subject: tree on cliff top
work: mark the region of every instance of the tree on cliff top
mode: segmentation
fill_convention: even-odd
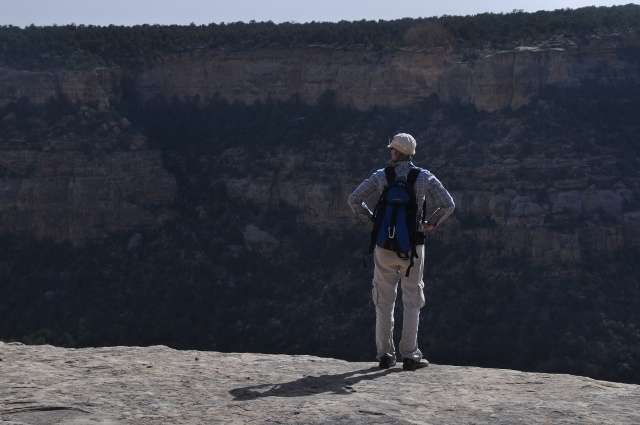
[[[32,25],[23,29],[15,26],[0,26],[0,65],[20,69],[88,69],[113,63],[123,66],[135,65],[146,56],[189,49],[226,47],[236,49],[256,48],[270,42],[287,46],[317,44],[340,46],[358,45],[380,51],[393,50],[402,47],[435,47],[508,48],[523,43],[538,43],[558,35],[582,37],[602,33],[637,31],[640,26],[640,5],[629,4],[624,6],[595,7],[526,13],[516,10],[507,14],[484,13],[472,16],[447,16],[427,18],[368,21],[313,22],[305,23],[242,22],[181,26],[141,25],[129,27],[111,25],[107,27],[78,25],[39,27]]]

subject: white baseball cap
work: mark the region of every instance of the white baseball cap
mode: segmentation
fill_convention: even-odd
[[[394,148],[402,153],[406,155],[415,155],[416,142],[413,136],[409,134],[405,133],[400,133],[395,135],[392,140],[388,146],[388,148]]]

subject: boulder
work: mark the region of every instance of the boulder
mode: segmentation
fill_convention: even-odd
[[[266,231],[263,231],[253,224],[248,224],[243,231],[243,235],[245,246],[249,251],[256,252],[262,255],[268,255],[275,251],[279,246],[280,242]]]

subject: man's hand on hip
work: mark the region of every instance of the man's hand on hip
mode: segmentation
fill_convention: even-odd
[[[435,225],[429,225],[425,222],[422,222],[423,228],[425,231],[429,231],[435,228]]]

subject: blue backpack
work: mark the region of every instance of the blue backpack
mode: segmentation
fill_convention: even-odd
[[[384,189],[373,212],[373,229],[371,235],[371,243],[369,249],[369,253],[373,252],[376,246],[396,252],[399,257],[411,261],[405,275],[408,277],[414,264],[414,258],[418,258],[416,246],[424,243],[424,234],[418,231],[417,205],[414,186],[420,172],[419,168],[413,167],[409,172],[406,180],[397,178],[394,167],[388,166],[384,170],[387,181],[387,185]]]

